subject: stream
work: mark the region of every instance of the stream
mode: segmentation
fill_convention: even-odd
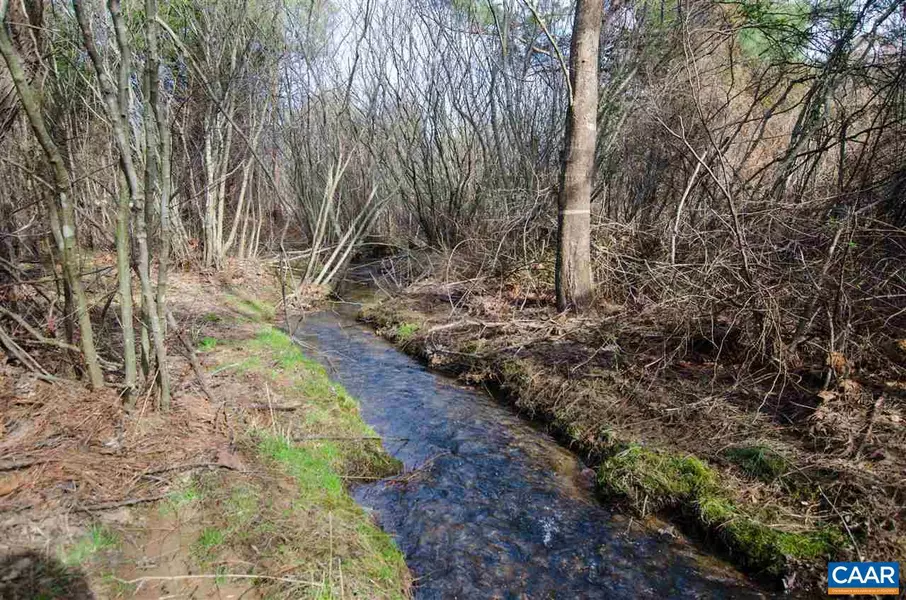
[[[486,394],[431,371],[347,316],[326,312],[306,316],[295,336],[316,353],[331,375],[360,401],[363,418],[385,439],[384,447],[405,464],[405,473],[400,477],[359,486],[352,491],[358,503],[373,511],[380,525],[394,537],[416,579],[415,598],[764,598],[741,574],[673,535],[615,513],[595,497],[593,476],[577,457],[549,436]]]

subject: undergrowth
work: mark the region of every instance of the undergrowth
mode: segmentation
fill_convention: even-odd
[[[61,562],[68,567],[79,566],[91,560],[102,551],[113,549],[119,544],[119,537],[111,530],[105,526],[98,524],[94,524],[89,528],[88,532],[79,538],[69,546],[62,549],[59,555]]]

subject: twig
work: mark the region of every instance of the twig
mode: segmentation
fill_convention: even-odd
[[[345,441],[367,441],[371,440],[378,441],[410,441],[409,438],[395,437],[365,436],[302,436],[298,437],[294,437],[293,441],[299,442],[310,441],[330,440]]]
[[[197,575],[157,576],[148,576],[127,580],[117,578],[113,578],[120,583],[131,585],[151,581],[173,581],[199,579],[255,579],[271,581],[276,581],[322,587],[324,583],[291,578],[249,574],[201,574]]]
[[[833,510],[835,514],[839,517],[850,539],[857,556],[860,562],[863,561],[863,556],[852,532],[845,518],[839,511],[834,503],[830,501],[830,500],[824,492],[821,486],[817,486],[821,495],[828,504]]]
[[[868,416],[868,424],[854,453],[853,456],[858,459],[871,433],[878,414],[885,400],[885,396],[882,393],[877,399],[873,405]]]
[[[230,470],[239,470],[234,467],[223,463],[216,462],[214,463],[207,462],[203,463],[194,463],[177,465],[144,472],[141,476],[153,475],[167,472],[182,471],[204,468],[214,469],[215,468],[222,468]]]
[[[87,506],[72,508],[73,512],[91,512],[108,510],[116,508],[135,505],[144,503],[153,502],[167,498],[169,494],[165,493],[153,496],[138,498],[133,498],[120,501],[110,502]]]
[[[294,405],[275,405],[271,403],[265,404],[256,403],[256,404],[247,405],[249,409],[276,411],[292,411],[297,410],[304,407],[300,404]]]
[[[274,413],[274,408],[273,406],[268,384],[265,380],[265,386],[267,401],[267,405],[270,415],[273,434],[277,437],[276,421]]]
[[[13,462],[4,464],[0,464],[0,472],[22,469],[37,465],[44,464],[52,461],[47,460],[38,459],[36,460],[30,460]]]

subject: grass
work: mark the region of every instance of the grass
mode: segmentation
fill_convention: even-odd
[[[195,544],[195,549],[199,557],[203,558],[207,558],[211,557],[216,549],[224,543],[226,536],[225,532],[218,528],[214,527],[206,527],[201,532]]]
[[[358,403],[341,385],[330,380],[323,366],[306,356],[285,332],[271,326],[262,328],[248,346],[261,361],[257,372],[266,376],[274,385],[282,387],[281,394],[286,401],[304,404],[306,409],[301,412],[301,421],[295,424],[300,435],[322,436],[326,432],[352,440],[337,447],[320,447],[316,450],[339,470],[357,477],[382,477],[399,472],[401,464],[384,452],[379,443],[369,439],[377,437],[376,432],[361,419]],[[315,443],[309,451],[315,452]],[[275,368],[268,369],[267,364]]]
[[[722,542],[741,564],[755,571],[777,576],[785,574],[789,560],[818,559],[830,556],[847,540],[839,530],[822,524],[810,531],[800,532],[785,531],[772,524],[775,520],[766,510],[742,507],[732,500],[729,489],[722,483],[717,472],[698,458],[661,452],[633,444],[603,461],[598,469],[598,485],[606,494],[626,500],[633,509],[642,512],[657,512],[668,508],[680,511]]]
[[[331,381],[325,369],[309,357],[282,330],[264,324],[250,340],[216,345],[214,357],[222,366],[257,378],[279,402],[299,406],[298,410],[277,414],[277,423],[270,424],[268,416],[245,432],[238,442],[253,462],[260,465],[258,478],[238,481],[236,474],[217,474],[228,483],[206,486],[202,504],[223,517],[203,531],[194,545],[198,558],[213,564],[216,553],[239,554],[243,559],[300,580],[318,582],[314,586],[260,583],[267,598],[336,598],[340,597],[403,598],[407,592],[410,578],[403,557],[393,541],[347,493],[347,482],[385,477],[400,471],[401,464],[385,453],[374,432],[361,418],[357,401],[338,383]]]
[[[407,578],[404,558],[390,537],[378,527],[347,493],[340,473],[337,469],[343,464],[341,448],[332,443],[320,442],[309,447],[302,447],[280,437],[262,432],[258,448],[261,455],[272,462],[295,481],[296,493],[291,505],[292,514],[304,514],[308,523],[305,534],[282,547],[283,553],[298,559],[303,555],[329,555],[327,562],[335,562],[339,567],[335,574],[331,568],[327,573],[312,573],[312,578],[326,582],[318,597],[340,597],[351,588],[367,589],[362,584],[377,585],[377,590],[364,594],[368,597],[402,597],[401,585]],[[304,544],[303,551],[296,544]],[[342,571],[342,580],[338,578]]]
[[[297,446],[283,438],[264,435],[258,449],[263,455],[280,464],[286,472],[296,479],[299,493],[298,500],[305,504],[319,504],[328,508],[335,508],[344,500],[345,492],[342,480],[334,467],[339,461],[339,452],[335,444],[322,442],[305,447]]]
[[[787,471],[789,467],[787,460],[781,455],[770,448],[762,445],[744,446],[731,447],[724,451],[724,456],[732,463],[736,465],[746,473],[751,476],[769,483],[781,478]]]
[[[260,322],[268,322],[273,320],[276,314],[276,310],[274,306],[268,302],[256,298],[242,297],[230,294],[226,298],[228,304],[244,317],[250,320]]]
[[[199,350],[206,352],[213,350],[217,346],[218,342],[217,338],[206,336],[200,341],[198,346]]]
[[[546,419],[555,431],[594,462],[599,462],[597,483],[601,494],[620,500],[631,510],[642,514],[659,513],[673,517],[707,535],[717,546],[731,554],[737,564],[776,580],[800,564],[821,564],[826,557],[839,556],[849,541],[840,529],[819,521],[798,522],[787,513],[735,499],[741,496],[734,492],[741,484],[722,475],[705,461],[695,456],[654,450],[638,444],[627,444],[614,430],[576,418],[578,414],[557,408],[560,403],[547,400],[543,372],[529,359],[489,355],[479,364],[461,364],[468,379],[495,381],[519,408]],[[788,459],[762,444],[731,448],[722,457],[751,477],[766,482],[783,481],[785,488],[790,487]],[[407,352],[420,355],[416,344],[402,343],[403,327],[422,318],[418,314],[392,303],[363,308],[359,318],[376,326],[378,333],[398,343]],[[473,340],[453,339],[453,350],[471,352]],[[805,491],[795,486],[789,489],[801,494]]]
[[[83,565],[102,551],[114,548],[119,544],[119,539],[116,534],[103,525],[95,524],[90,527],[87,533],[68,547],[62,550],[59,557],[61,562],[68,567]]]
[[[171,514],[177,514],[181,511],[197,502],[204,496],[194,480],[189,480],[185,485],[170,492],[165,501],[161,502],[159,506],[160,513],[163,515]]]

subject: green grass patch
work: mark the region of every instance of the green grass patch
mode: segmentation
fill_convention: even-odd
[[[217,552],[226,549],[255,564],[266,564],[292,578],[323,583],[318,586],[299,586],[278,582],[261,582],[265,597],[284,598],[404,598],[408,590],[409,576],[403,557],[393,541],[347,493],[348,483],[398,474],[402,465],[385,452],[374,431],[361,419],[358,402],[338,383],[331,381],[325,368],[307,355],[284,331],[266,324],[251,339],[217,345],[216,352],[225,369],[250,372],[268,384],[271,395],[282,403],[299,406],[297,410],[277,414],[276,426],[260,425],[239,438],[249,456],[269,475],[266,486],[248,478],[219,480],[203,488],[202,513],[216,512],[218,519],[204,522],[206,527],[193,545],[193,556],[210,570]]]
[[[253,321],[258,321],[262,322],[271,321],[275,318],[276,314],[275,308],[271,303],[254,298],[247,298],[229,295],[226,302],[244,317]]]
[[[326,374],[320,365],[306,356],[287,334],[276,327],[268,326],[261,329],[250,345],[253,350],[264,350],[270,352],[271,356],[280,368],[286,370],[293,370],[301,367],[313,372],[322,374],[325,379]]]
[[[194,481],[190,481],[186,486],[170,492],[164,502],[160,503],[160,510],[162,514],[177,513],[200,500],[203,496],[201,491]]]
[[[829,558],[847,541],[838,529],[823,524],[807,532],[789,532],[768,524],[775,521],[761,509],[742,507],[732,500],[727,489],[722,486],[717,472],[700,459],[660,452],[637,445],[630,445],[602,462],[598,469],[598,483],[603,493],[626,500],[631,507],[638,511],[655,512],[669,509],[681,511],[687,518],[691,517],[703,530],[714,535],[745,567],[774,576],[784,575],[789,560]]]
[[[342,586],[358,587],[365,597],[384,597],[401,598],[407,575],[404,558],[390,536],[381,530],[348,494],[338,468],[344,467],[343,448],[335,443],[319,441],[313,444],[296,444],[284,438],[261,432],[258,452],[295,480],[298,492],[291,502],[288,517],[306,515],[306,536],[324,543],[328,539],[328,548],[313,546],[307,542],[297,545],[289,541],[276,549],[279,562],[299,562],[315,553],[337,553],[339,548],[345,548],[334,560],[339,560],[345,580]],[[331,598],[340,597],[339,581],[313,571],[312,576],[327,585],[315,597]],[[259,526],[258,534],[264,533]]]
[[[117,547],[119,539],[115,533],[103,525],[95,524],[90,527],[88,532],[68,547],[61,551],[59,557],[61,562],[68,567],[83,565],[100,552]]]
[[[332,467],[338,461],[339,451],[333,443],[323,443],[311,444],[307,447],[296,446],[280,437],[264,436],[259,448],[262,454],[279,463],[287,473],[294,477],[299,487],[299,500],[305,503],[319,503],[329,508],[337,506],[345,495],[342,479]]]
[[[756,478],[769,483],[781,478],[788,470],[787,460],[781,455],[770,448],[760,445],[753,446],[739,446],[726,449],[723,454],[730,462],[736,465],[749,475]]]
[[[222,529],[215,527],[204,527],[194,545],[193,549],[198,558],[202,560],[210,559],[215,553],[218,548],[224,544],[226,538],[226,534]]]
[[[216,348],[218,344],[218,340],[213,337],[206,336],[200,341],[198,345],[198,349],[205,352],[210,351]]]
[[[208,323],[218,323],[223,321],[222,317],[216,313],[207,313],[203,316],[203,320]]]

